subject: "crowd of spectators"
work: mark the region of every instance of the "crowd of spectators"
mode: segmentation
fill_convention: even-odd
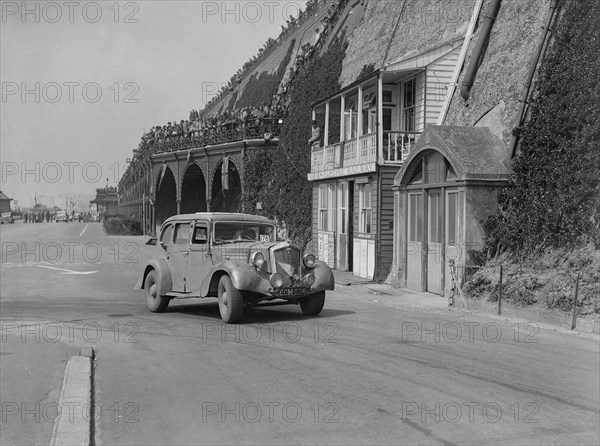
[[[300,10],[298,18],[292,16],[286,21],[286,25],[281,27],[281,34],[275,39],[269,38],[255,56],[244,64],[206,105],[206,109],[210,109],[212,105],[221,101],[224,95],[228,92],[234,91],[236,85],[240,84],[242,79],[257,66],[277,48],[281,42],[303,25],[310,18],[317,15],[327,0],[309,0],[304,11]],[[302,59],[309,56],[316,50],[320,50],[327,36],[337,21],[341,12],[346,6],[349,0],[337,0],[327,8],[320,21],[319,34],[317,37],[315,45],[306,44],[302,49],[299,57]],[[311,48],[305,49],[306,45]]]
[[[293,65],[282,81],[278,93],[273,96],[270,104],[266,103],[261,105],[228,110],[207,116],[196,110],[192,110],[189,115],[189,119],[169,122],[165,125],[155,126],[143,135],[134,156],[123,177],[121,182],[131,182],[135,180],[134,170],[139,163],[151,154],[240,140],[264,138],[266,141],[278,137],[281,124],[287,115],[291,94],[289,87],[302,66],[323,48],[324,43],[340,16],[340,12],[345,8],[349,0],[337,0],[327,8],[320,22],[319,33],[315,44],[305,43],[298,52]],[[301,11],[298,18],[290,17],[277,39],[268,39],[263,48],[236,73],[222,90],[207,103],[205,110],[223,99],[223,95],[229,90],[233,90],[235,84],[241,83],[241,79],[266,57],[292,32],[301,26],[325,4],[327,0],[310,0],[305,11]]]
[[[244,139],[256,139],[260,138],[271,139],[278,135],[279,125],[287,113],[286,108],[274,99],[273,104],[264,104],[260,106],[245,107],[240,109],[225,110],[215,115],[203,116],[198,110],[191,110],[189,119],[170,122],[162,126],[156,126],[142,136],[140,145],[149,148],[154,148],[154,153],[181,149],[182,144],[174,144],[189,141],[201,146]]]

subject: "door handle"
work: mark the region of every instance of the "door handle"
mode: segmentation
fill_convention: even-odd
[[[189,252],[184,252],[183,255],[185,257],[187,257],[189,254]]]

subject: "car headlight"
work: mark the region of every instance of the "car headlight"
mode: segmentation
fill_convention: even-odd
[[[255,252],[257,253],[252,254],[250,259],[253,266],[257,268],[261,268],[265,261],[263,254],[259,252]]]
[[[279,273],[274,273],[270,278],[270,283],[273,288],[279,288],[283,286],[284,279],[282,275]]]
[[[309,288],[313,286],[316,280],[314,274],[309,274],[303,278],[303,282],[305,285],[305,286],[309,287]]]
[[[303,263],[305,267],[311,269],[315,266],[316,260],[315,256],[312,254],[306,254],[303,258]]]

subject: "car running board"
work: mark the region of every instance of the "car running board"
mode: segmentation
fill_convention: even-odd
[[[166,293],[165,296],[173,298],[183,299],[190,298],[196,298],[200,297],[200,296],[192,294],[191,292],[186,293],[180,292],[174,292],[173,291]]]

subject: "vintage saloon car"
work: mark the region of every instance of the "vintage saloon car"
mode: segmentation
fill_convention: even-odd
[[[147,263],[135,288],[144,290],[148,309],[153,312],[163,312],[172,298],[195,298],[217,297],[221,316],[226,323],[241,322],[244,307],[289,304],[299,304],[304,315],[318,315],[324,306],[325,290],[334,290],[334,279],[330,268],[311,254],[302,255],[299,249],[287,242],[277,241],[275,222],[263,217],[243,214],[223,213],[197,213],[173,216],[165,221],[159,231],[156,256]]]

